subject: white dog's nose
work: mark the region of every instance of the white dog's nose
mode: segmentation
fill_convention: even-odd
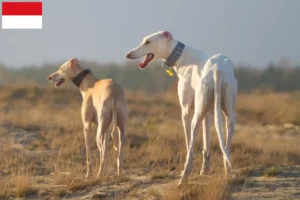
[[[126,58],[129,59],[131,59],[131,52],[130,52],[126,54]]]

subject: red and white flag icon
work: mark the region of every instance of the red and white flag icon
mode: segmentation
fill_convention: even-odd
[[[42,29],[42,2],[2,2],[2,29]]]

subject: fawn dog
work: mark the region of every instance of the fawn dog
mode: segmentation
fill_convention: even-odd
[[[83,99],[81,109],[82,120],[83,122],[86,151],[86,155],[87,169],[86,178],[90,176],[91,170],[91,157],[90,146],[91,126],[93,122],[98,126],[97,129],[96,141],[100,154],[100,162],[99,169],[97,176],[102,176],[106,167],[108,141],[109,137],[108,132],[109,125],[113,122],[113,129],[111,133],[112,139],[116,126],[118,129],[119,143],[118,148],[114,146],[115,150],[118,150],[117,166],[118,170],[118,175],[121,175],[123,171],[123,149],[125,142],[126,124],[128,117],[128,109],[124,89],[111,79],[107,79],[99,80],[92,74],[90,69],[86,69],[80,65],[78,59],[72,58],[61,65],[59,70],[48,76],[48,80],[55,83],[56,88],[66,81],[71,81],[78,87]]]

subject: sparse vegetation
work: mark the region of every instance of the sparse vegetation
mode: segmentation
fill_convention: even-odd
[[[92,161],[93,177],[89,179],[84,178],[86,167],[85,149],[80,112],[81,97],[79,92],[68,88],[55,89],[30,86],[8,86],[0,88],[0,177],[0,197],[37,197],[43,190],[43,198],[52,197],[60,198],[75,195],[77,191],[88,191],[94,188],[108,188],[105,196],[111,199],[122,199],[127,196],[142,198],[146,194],[166,200],[175,199],[205,199],[209,200],[222,199],[228,199],[231,191],[243,184],[249,172],[249,168],[261,167],[284,166],[300,164],[299,143],[299,127],[295,125],[282,126],[286,123],[297,124],[300,116],[296,108],[300,107],[300,96],[297,92],[293,93],[259,93],[239,94],[237,101],[237,122],[236,130],[231,147],[232,152],[231,159],[234,170],[241,168],[247,168],[229,182],[225,181],[221,155],[217,138],[212,127],[211,144],[211,176],[198,177],[202,162],[202,137],[200,131],[197,137],[195,153],[194,168],[189,183],[185,188],[178,190],[176,185],[178,177],[184,165],[186,151],[178,101],[176,91],[170,90],[162,94],[147,95],[141,92],[127,91],[130,113],[124,157],[125,174],[120,177],[116,176],[116,152],[110,146],[107,177],[99,179],[95,178],[98,165],[98,150],[94,140],[92,144]],[[163,191],[152,189],[142,194],[140,191],[158,183],[167,185],[162,185]],[[265,174],[273,176],[279,173],[276,168]],[[119,191],[114,190],[116,185],[124,188]]]
[[[67,194],[67,192],[66,188],[59,188],[55,190],[54,195],[56,197],[61,199],[62,198]]]
[[[152,173],[151,180],[163,180],[168,178],[169,174],[167,173],[154,173],[153,175]]]
[[[265,169],[263,172],[265,176],[269,177],[273,177],[278,175],[282,172],[281,171],[279,168],[273,167],[271,168]]]
[[[126,176],[127,175],[124,175],[120,176],[116,176],[115,178],[117,181],[117,183],[122,183],[130,181],[130,177]]]
[[[31,178],[26,176],[20,175],[22,176],[15,176],[15,177],[11,179],[13,185],[15,189],[16,198],[17,197],[25,197],[27,198],[31,196],[35,196],[38,192],[38,190],[34,188],[33,189],[32,183],[30,179]]]
[[[200,199],[215,200],[224,200],[229,199],[229,190],[227,182],[222,176],[213,176],[213,178],[201,181],[200,179],[193,180],[193,184],[186,185],[179,189],[175,186],[168,191],[163,197],[164,200],[178,199],[181,200]]]

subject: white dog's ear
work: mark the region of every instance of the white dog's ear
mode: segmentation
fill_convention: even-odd
[[[168,31],[163,31],[162,34],[164,37],[170,40],[174,39],[173,38],[172,34]]]
[[[69,61],[69,65],[72,71],[75,72],[76,68],[76,65],[79,64],[79,60],[75,58],[71,58]]]

